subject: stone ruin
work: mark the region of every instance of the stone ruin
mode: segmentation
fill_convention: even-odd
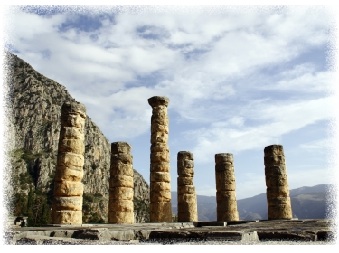
[[[193,154],[187,151],[180,151],[177,155],[177,171],[178,175],[177,180],[177,185],[178,217],[178,222],[187,222],[198,221],[197,203],[197,199],[194,185],[193,184],[194,167]]]
[[[150,169],[150,222],[172,222],[171,190],[170,177],[170,157],[168,144],[169,122],[167,114],[167,107],[170,100],[166,97],[155,96],[148,99],[148,103],[152,108],[151,126]]]
[[[84,153],[84,128],[86,116],[85,106],[75,101],[64,103],[61,108],[61,126],[56,171],[54,182],[54,199],[52,205],[52,223],[57,224],[82,224],[82,205],[83,185],[81,181],[83,177]],[[150,222],[172,222],[170,159],[168,143],[169,123],[167,112],[169,99],[165,97],[155,96],[148,99],[148,103],[152,107],[151,130],[150,165]],[[134,175],[131,148],[127,142],[113,142],[111,146],[111,159],[109,189],[108,223],[123,223],[130,224],[134,223],[134,205],[133,200],[134,190],[133,179]],[[292,219],[292,213],[287,180],[287,175],[283,147],[279,145],[272,145],[264,148],[264,161],[267,190],[268,220]],[[239,214],[237,209],[235,176],[234,174],[233,155],[229,153],[215,154],[215,172],[217,211],[217,221],[239,221]],[[193,180],[194,170],[193,154],[188,151],[179,151],[177,157],[178,222],[190,222],[198,220],[197,201]]]
[[[54,199],[52,205],[52,222],[55,224],[82,224],[82,205],[83,185],[81,181],[83,177],[84,153],[85,149],[84,140],[84,128],[86,116],[86,111],[85,106],[77,102],[73,101],[72,102],[64,103],[61,108],[61,129],[58,150],[56,170],[54,181]]]
[[[267,192],[268,214],[268,220],[285,219],[292,219],[292,214],[291,203],[289,195],[289,189],[287,179],[287,174],[283,146],[279,145],[273,145],[265,147],[264,152],[265,176],[266,180]]]
[[[132,159],[134,159],[130,153],[131,148],[129,144],[125,142],[115,142],[111,144],[111,164],[110,168],[109,191],[108,219],[108,223],[134,223],[134,205],[133,201],[134,193],[134,175]]]
[[[233,160],[233,155],[229,153],[221,153],[215,155],[215,169],[216,189],[217,211],[217,221],[239,221],[239,214],[237,208],[237,203],[235,189],[236,191],[236,185],[235,180]]]

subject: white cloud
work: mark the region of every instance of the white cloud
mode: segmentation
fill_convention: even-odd
[[[18,35],[23,41],[28,41],[32,39],[36,36],[39,36],[45,34],[50,34],[57,31],[57,26],[65,20],[65,15],[61,14],[50,16],[37,16],[37,15],[20,11],[15,7],[9,9],[10,15],[14,15],[7,21],[9,25],[4,28],[9,30],[9,35]],[[15,33],[12,32],[15,30]]]
[[[209,156],[227,150],[234,152],[263,147],[267,144],[278,143],[282,136],[320,121],[330,119],[333,115],[333,97],[325,97],[324,91],[333,86],[333,73],[319,68],[311,54],[313,49],[324,50],[329,40],[330,16],[322,7],[312,8],[301,7],[285,8],[262,8],[234,7],[212,8],[203,7],[193,9],[160,9],[114,12],[114,18],[102,17],[100,28],[86,32],[70,26],[68,30],[59,31],[58,26],[73,18],[77,12],[54,15],[48,18],[18,11],[12,16],[8,42],[19,51],[18,55],[44,75],[65,85],[75,98],[85,104],[89,115],[110,140],[140,136],[148,131],[151,109],[147,102],[148,98],[155,95],[164,95],[170,98],[169,110],[180,124],[176,132],[171,132],[171,141],[192,147],[197,163],[204,163]],[[98,13],[89,8],[92,18]],[[311,56],[307,61],[301,57],[306,54]],[[288,96],[283,92],[290,92],[294,98]],[[107,13],[113,9],[107,9],[101,10]],[[146,166],[136,165],[141,168]]]
[[[333,16],[329,15],[329,9],[324,8],[319,6],[315,7],[310,7],[300,6],[298,7],[285,9],[285,11],[279,15],[272,15],[268,20],[266,28],[268,32],[270,31],[274,31],[274,35],[282,42],[297,43],[299,50],[304,50],[308,46],[313,45],[317,45],[329,42],[329,37],[328,35],[329,29],[326,28],[330,22],[333,22]],[[300,42],[304,43],[302,49]]]
[[[300,147],[301,148],[307,151],[311,152],[315,150],[318,152],[328,152],[330,147],[330,139],[326,138],[322,139],[319,139],[305,143],[301,144]]]
[[[207,162],[209,157],[224,150],[228,150],[232,153],[236,153],[241,151],[259,148],[269,145],[273,143],[278,143],[281,136],[285,135],[291,132],[305,127],[321,120],[330,120],[333,114],[332,106],[334,103],[334,97],[320,99],[307,101],[287,101],[283,103],[278,103],[271,101],[266,101],[253,107],[248,107],[248,111],[244,111],[245,114],[239,116],[249,120],[262,120],[254,125],[245,124],[244,126],[231,127],[234,123],[234,117],[230,117],[230,122],[226,121],[212,124],[206,128],[191,131],[187,131],[186,135],[190,138],[195,137],[196,143],[193,152],[197,157],[196,161],[202,163]]]
[[[137,83],[137,76],[158,72],[165,78],[156,83],[149,83],[148,94],[154,90],[171,97],[171,108],[184,117],[200,120],[206,117],[200,115],[207,112],[198,104],[208,102],[208,106],[214,106],[213,101],[222,103],[224,99],[237,95],[245,86],[249,93],[253,88],[246,87],[246,83],[237,85],[237,90],[229,79],[240,75],[245,76],[265,66],[288,61],[307,48],[299,48],[316,34],[325,38],[328,19],[322,19],[320,23],[316,17],[322,13],[317,10],[296,8],[295,10],[284,9],[274,14],[269,12],[273,10],[269,8],[260,10],[253,8],[244,9],[230,8],[205,11],[199,7],[193,11],[147,10],[136,13],[122,12],[115,14],[113,22],[103,19],[101,27],[94,32],[98,38],[97,42],[90,39],[92,32],[79,31],[76,27],[57,33],[57,27],[73,17],[66,14],[60,14],[47,18],[21,12],[17,12],[10,41],[26,56],[29,56],[27,60],[48,76],[66,85],[71,92],[82,98],[84,103],[96,107],[95,112],[92,117],[98,122],[113,115],[112,110],[119,107],[123,112],[125,107],[129,107],[128,100],[118,106],[116,101],[108,102],[118,95],[131,93],[133,98],[135,91],[124,87],[128,81]],[[313,90],[320,90],[318,83],[328,86],[330,76],[328,72],[310,72],[306,70],[294,79],[282,78],[272,89],[291,89],[304,88],[307,84]],[[145,34],[160,35],[152,39],[145,39],[138,34],[138,28],[146,26]],[[50,50],[51,60],[44,60],[40,49]],[[135,101],[136,107],[142,108],[146,98]],[[194,60],[184,58],[184,53],[189,53],[198,58]],[[97,103],[91,99],[94,94],[99,102],[105,99],[106,103]],[[168,46],[186,44],[188,45],[178,48]],[[106,108],[112,103],[111,111]],[[213,119],[213,113],[206,118]],[[117,121],[124,118],[112,118]],[[33,23],[33,26],[23,25]]]
[[[258,87],[259,89],[266,90],[288,91],[295,92],[299,92],[299,94],[318,93],[329,93],[335,86],[335,82],[334,77],[335,73],[331,71],[318,71],[314,65],[310,63],[306,62],[307,63],[299,64],[278,74],[278,80],[272,85],[263,85]]]
[[[121,90],[106,97],[101,98],[101,99],[86,97],[81,93],[76,94],[82,100],[91,101],[91,105],[87,110],[88,115],[96,115],[97,122],[100,122],[101,127],[100,128],[110,140],[114,140],[123,138],[127,138],[129,139],[137,136],[147,131],[149,131],[151,114],[151,108],[146,99],[158,94],[154,90],[143,87],[136,87],[126,90]]]

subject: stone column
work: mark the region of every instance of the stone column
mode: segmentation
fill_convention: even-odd
[[[108,219],[108,223],[134,223],[134,204],[133,200],[134,194],[134,174],[132,161],[133,157],[130,153],[131,148],[128,143],[124,142],[115,142],[111,144],[111,163],[110,168],[109,191]]]
[[[237,209],[236,192],[235,193],[236,187],[234,170],[233,159],[233,155],[229,153],[221,153],[215,155],[215,169],[216,187],[217,193],[216,191],[217,207],[217,221],[239,221],[239,214]]]
[[[150,178],[150,222],[172,222],[171,192],[170,177],[170,161],[169,148],[167,143],[168,141],[168,128],[169,122],[167,114],[167,108],[169,101],[169,99],[165,97],[155,96],[148,99],[148,103],[152,107],[151,130]]]
[[[195,190],[193,183],[194,168],[193,155],[191,152],[185,151],[180,151],[177,155],[177,171],[178,175],[177,182],[178,219],[179,222],[188,222],[197,221],[198,219],[197,206],[197,202]]]
[[[273,145],[265,147],[264,152],[264,156],[265,172],[267,191],[268,213],[268,220],[287,219],[292,219],[292,214],[291,203],[289,195],[289,189],[287,179],[287,174],[283,146],[279,145]]]
[[[84,129],[86,117],[86,111],[85,106],[75,101],[64,103],[61,108],[61,128],[58,149],[56,171],[54,181],[54,199],[52,205],[52,223],[57,224],[82,224],[82,205],[83,185],[81,181],[83,177],[84,153],[85,149],[84,140]]]

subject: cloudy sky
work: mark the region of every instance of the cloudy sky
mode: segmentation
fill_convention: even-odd
[[[172,191],[176,191],[176,156],[179,151],[190,151],[194,154],[195,168],[194,183],[198,194],[215,196],[214,155],[218,153],[233,153],[238,199],[249,197],[266,191],[264,168],[264,148],[269,145],[280,144],[284,146],[290,190],[299,187],[333,182],[334,163],[330,160],[334,144],[330,125],[335,113],[333,54],[334,15],[328,7],[248,7],[244,6],[184,7],[154,7],[119,6],[94,7],[32,8],[23,6],[9,9],[6,15],[5,47],[33,66],[35,70],[65,86],[72,96],[86,106],[88,115],[100,128],[110,142],[125,141],[131,144],[135,168],[149,183],[149,167],[151,107],[147,103],[148,98],[156,95],[169,97],[169,144],[171,156]]]

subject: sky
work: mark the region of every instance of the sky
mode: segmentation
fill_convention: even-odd
[[[152,109],[146,100],[153,96],[165,96],[169,98],[169,142],[172,192],[177,190],[176,180],[177,176],[176,160],[178,151],[191,151],[194,157],[194,182],[197,194],[215,196],[215,168],[214,155],[220,153],[233,153],[237,200],[266,192],[264,165],[264,147],[274,144],[284,145],[289,188],[293,189],[304,186],[334,183],[337,177],[335,171],[336,164],[333,158],[335,145],[333,129],[336,115],[334,37],[335,19],[333,11],[329,6],[298,6],[292,6],[175,6],[170,7],[160,6],[107,6],[103,7],[83,6],[62,6],[47,7],[9,6],[5,15],[6,23],[4,27],[5,40],[4,47],[31,65],[35,70],[65,86],[73,98],[86,106],[88,116],[101,130],[110,142],[125,141],[131,144],[134,168],[149,182],[150,172],[150,128]]]

